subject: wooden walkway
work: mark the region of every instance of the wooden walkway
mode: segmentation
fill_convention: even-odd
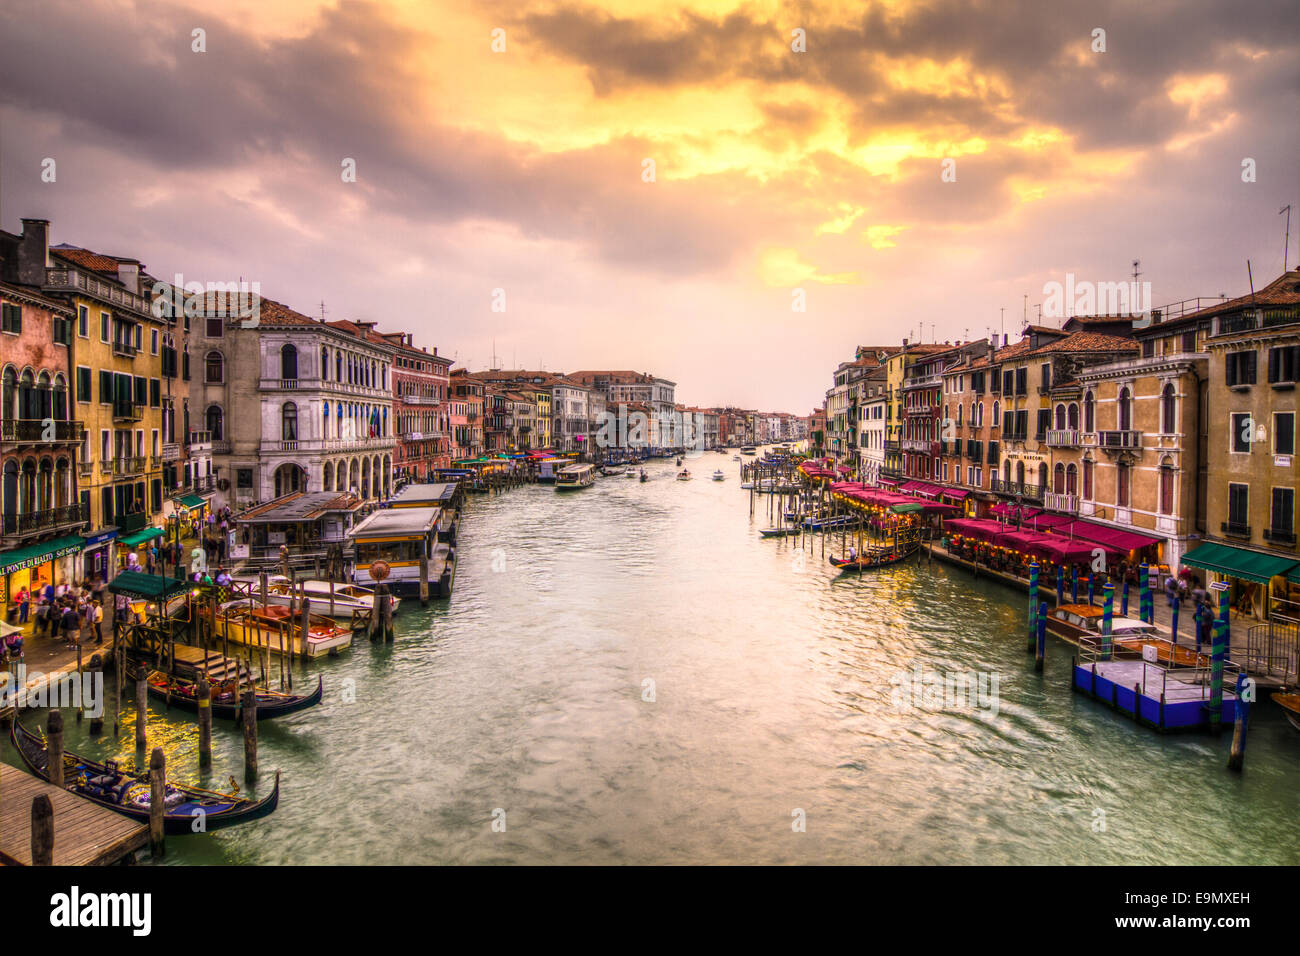
[[[31,866],[31,823],[33,798],[41,794],[49,796],[53,809],[54,839],[54,864],[60,866],[84,866],[113,864],[128,858],[137,850],[148,845],[148,827],[8,765],[0,765],[0,860]]]

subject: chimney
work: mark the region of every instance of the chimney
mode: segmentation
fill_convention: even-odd
[[[49,221],[42,219],[21,219],[23,228],[21,241],[18,248],[17,277],[20,283],[41,287],[46,281],[45,270],[50,267],[49,246]]]
[[[1006,347],[1008,344],[1008,334],[1003,332],[1003,347]]]
[[[902,347],[905,352],[908,347],[908,339],[904,338],[902,341]]]
[[[127,260],[118,262],[118,279],[126,289],[134,294],[140,294],[139,279],[140,265],[138,261]]]

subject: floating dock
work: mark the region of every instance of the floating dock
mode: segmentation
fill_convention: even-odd
[[[1140,723],[1161,731],[1203,730],[1211,726],[1208,670],[1168,668],[1139,659],[1081,662],[1074,660],[1072,670],[1074,688],[1133,718]],[[1222,724],[1230,727],[1236,717],[1237,705],[1236,695],[1229,688],[1236,684],[1225,677],[1220,715]]]

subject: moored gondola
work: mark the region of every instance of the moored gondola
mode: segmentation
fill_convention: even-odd
[[[918,549],[914,546],[903,548],[884,550],[863,555],[853,559],[828,556],[829,564],[843,572],[848,572],[875,569],[899,563],[912,556]]]
[[[267,797],[256,801],[210,791],[168,783],[165,792],[164,831],[171,836],[196,832],[195,819],[202,818],[202,831],[211,831],[263,818],[275,810],[279,799],[280,774],[277,770],[274,789]],[[66,789],[95,803],[144,823],[149,822],[151,787],[147,772],[133,774],[121,769],[112,761],[101,763],[65,751],[64,758],[64,781]],[[43,739],[27,730],[15,718],[11,731],[12,742],[24,764],[36,777],[48,781],[48,750]]]
[[[300,711],[320,703],[323,696],[323,677],[319,677],[317,688],[310,694],[296,695],[265,689],[257,689],[257,721],[281,717]],[[172,678],[169,698],[167,675],[155,671],[148,678],[148,693],[158,700],[169,701],[170,706],[193,712],[198,710],[197,684],[192,681]],[[242,702],[234,690],[234,680],[212,687],[211,708],[214,717],[241,721]]]

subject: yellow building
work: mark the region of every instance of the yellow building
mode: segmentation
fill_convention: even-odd
[[[532,423],[533,433],[528,439],[527,447],[534,449],[545,449],[551,446],[551,392],[545,389],[523,386],[516,390],[534,404],[534,414]]]

